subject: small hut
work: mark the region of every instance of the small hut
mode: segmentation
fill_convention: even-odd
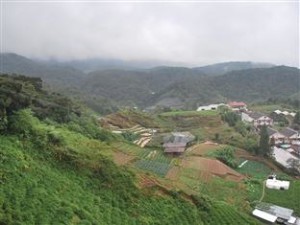
[[[182,154],[185,150],[188,144],[189,143],[195,139],[195,137],[189,132],[173,132],[172,134],[165,137],[163,147],[165,148],[164,152],[170,154],[178,155]]]

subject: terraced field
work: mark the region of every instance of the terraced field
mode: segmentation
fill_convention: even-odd
[[[145,159],[137,161],[134,165],[139,168],[147,171],[155,173],[160,176],[163,177],[166,175],[170,168],[170,165],[168,164],[155,161],[151,160],[143,160]]]
[[[134,156],[126,154],[122,152],[115,152],[113,155],[113,161],[118,165],[125,165],[129,163],[129,162],[135,158]]]
[[[241,181],[244,177],[240,174],[224,164],[218,160],[200,157],[192,156],[183,159],[181,165],[184,168],[188,168],[211,173],[211,174],[225,178],[226,176],[230,175],[230,177],[237,181]]]
[[[224,145],[220,145],[216,143],[210,142],[207,142],[203,143],[194,145],[186,150],[186,155],[206,156],[204,155],[207,155],[209,153],[213,152],[223,147],[224,147]]]

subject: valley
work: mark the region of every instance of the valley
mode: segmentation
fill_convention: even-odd
[[[0,76],[0,140],[0,151],[2,163],[0,168],[1,198],[0,220],[2,224],[172,224],[179,220],[184,224],[263,224],[252,213],[258,203],[265,202],[293,209],[295,217],[300,215],[300,208],[296,200],[300,185],[296,167],[283,166],[276,158],[272,158],[267,147],[261,147],[260,120],[249,122],[253,112],[259,112],[273,121],[272,128],[279,134],[289,127],[298,130],[299,122],[298,102],[291,97],[297,88],[292,79],[298,79],[294,68],[274,67],[268,68],[231,71],[213,76],[205,74],[201,70],[182,68],[158,68],[139,72],[99,71],[81,77],[84,88],[78,92],[78,86],[70,80],[67,85],[47,74],[46,84],[38,77],[19,76],[11,73]],[[258,89],[264,98],[259,98],[260,102],[250,101],[246,111],[240,111],[222,104],[219,108],[207,110],[205,105],[229,99],[251,100],[249,93]],[[290,181],[290,188],[286,191],[265,188],[265,180],[274,172],[279,179]],[[172,135],[179,135],[179,141],[189,137],[175,152],[167,153],[165,148],[166,140],[172,140]],[[168,98],[179,98],[187,102],[178,108],[170,105],[155,105],[161,100]],[[99,96],[103,101],[96,103],[102,106],[99,111],[88,107],[78,95],[90,98],[97,102]],[[258,87],[262,81],[258,76],[270,79],[270,83],[275,89]],[[278,72],[290,77],[287,82],[278,80],[280,77],[272,74]],[[286,90],[276,94],[280,85],[289,86]],[[70,98],[56,92],[68,86],[62,93],[66,93]],[[237,76],[241,79],[239,84],[234,82]],[[218,90],[214,90],[214,85],[221,86]],[[95,81],[101,77],[101,85]],[[85,83],[89,78],[92,85]],[[272,94],[265,96],[265,90]],[[281,98],[289,99],[284,102]]]

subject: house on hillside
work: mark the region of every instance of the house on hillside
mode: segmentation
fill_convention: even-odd
[[[195,137],[189,132],[173,132],[172,134],[165,137],[163,146],[164,148],[164,152],[170,154],[178,155],[182,154],[185,150],[188,144],[189,143],[195,139]]]
[[[297,217],[293,215],[294,211],[290,209],[267,203],[260,202],[255,208],[252,213],[253,215],[262,220],[266,222],[266,221],[270,223],[279,223],[283,224],[296,225],[300,223],[300,218]]]
[[[257,112],[242,112],[241,119],[242,117],[242,121],[253,124],[255,128],[256,127],[259,127],[264,125],[268,126],[272,126],[273,124],[273,119],[261,113]]]
[[[217,107],[224,106],[226,105],[223,103],[219,103],[221,104],[212,104],[204,106],[199,106],[197,109],[197,111],[201,111],[212,110],[216,110],[219,108]]]
[[[269,136],[270,142],[273,139],[275,143],[275,144],[279,144],[283,143],[285,136],[281,134],[281,133],[274,129],[273,128],[267,127],[267,131]]]
[[[246,103],[242,102],[231,101],[233,102],[229,102],[228,105],[233,111],[247,111],[247,107]]]
[[[300,135],[298,131],[294,130],[291,128],[288,127],[284,129],[280,132],[284,137],[284,142],[287,143],[293,144],[296,145],[300,145]]]

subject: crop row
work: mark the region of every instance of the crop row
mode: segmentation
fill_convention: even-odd
[[[135,166],[141,169],[156,173],[157,174],[163,177],[165,176],[170,168],[170,165],[165,163],[162,163],[150,160],[140,160],[135,163]]]

